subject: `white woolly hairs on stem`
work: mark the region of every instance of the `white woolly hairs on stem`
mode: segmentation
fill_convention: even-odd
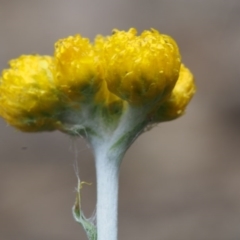
[[[95,162],[96,166],[97,184],[97,240],[117,240],[118,228],[118,189],[119,181],[118,183],[119,175],[119,167],[121,159],[113,156],[112,157],[108,156],[108,152],[101,148],[96,153],[95,158],[96,156]]]

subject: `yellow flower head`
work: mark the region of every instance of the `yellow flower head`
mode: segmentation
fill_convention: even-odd
[[[54,83],[55,75],[55,71],[52,57],[46,56],[41,56],[37,55],[27,56],[23,55],[17,59],[10,61],[10,69],[4,70],[0,82],[0,115],[8,121],[12,125],[24,131],[55,130],[58,121],[55,118],[55,112],[59,109],[60,103],[59,98]]]
[[[136,30],[132,28],[127,32],[115,30],[112,36],[107,38],[104,49],[104,59],[106,62],[106,80],[110,91],[127,101],[133,105],[139,105],[163,99],[169,95],[175,84],[179,75],[180,63],[180,56],[177,45],[171,37],[164,35],[153,29],[150,31],[144,31],[140,36],[136,36],[137,32]]]
[[[90,95],[91,96],[97,92],[100,86],[102,79],[99,79],[99,75],[97,72],[95,54],[93,47],[90,43],[88,39],[83,38],[79,35],[75,35],[64,39],[59,40],[55,45],[55,52],[54,56],[56,60],[57,77],[55,82],[58,87],[69,97],[71,101],[75,100],[77,101],[82,100]]]
[[[195,92],[195,86],[193,83],[194,78],[191,72],[183,65],[181,65],[180,74],[177,82],[170,96],[167,100],[162,103],[158,104],[155,108],[152,113],[153,118],[156,122],[160,122],[173,120],[179,117],[184,114],[187,105],[193,96]]]
[[[182,65],[179,51],[175,42],[171,37],[161,34],[157,30],[144,31],[139,37],[136,30],[132,28],[128,32],[114,30],[112,35],[107,37],[98,36],[92,45],[87,39],[77,35],[59,40],[55,45],[55,52],[53,57],[35,55],[21,56],[17,59],[10,61],[10,68],[3,71],[0,80],[0,114],[10,124],[24,131],[38,131],[59,129],[65,131],[82,127],[96,131],[101,129],[104,133],[104,129],[109,127],[113,121],[112,128],[116,128],[127,110],[131,108],[136,109],[144,108],[145,118],[155,122],[168,121],[182,115],[195,90],[194,86],[193,77],[189,70]]]

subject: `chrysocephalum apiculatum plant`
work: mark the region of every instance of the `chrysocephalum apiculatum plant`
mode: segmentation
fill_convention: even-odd
[[[10,61],[10,68],[3,71],[0,80],[0,115],[11,125],[25,132],[33,132],[59,130],[70,135],[81,136],[85,138],[91,146],[94,153],[97,178],[97,196],[96,225],[85,217],[81,211],[80,190],[83,183],[79,182],[77,198],[73,210],[74,219],[82,224],[89,239],[108,240],[117,240],[117,207],[119,166],[126,151],[136,138],[148,128],[158,123],[175,119],[183,115],[186,107],[195,92],[195,88],[192,74],[181,62],[181,58],[178,47],[172,38],[153,29],[144,32],[138,36],[136,29],[132,28],[128,31],[113,30],[112,36],[97,36],[94,42],[90,43],[88,39],[78,35],[59,40],[55,45],[55,51],[53,56],[23,55],[16,59]]]

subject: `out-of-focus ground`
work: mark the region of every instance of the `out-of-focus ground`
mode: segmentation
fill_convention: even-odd
[[[162,124],[141,136],[127,152],[121,170],[119,212],[119,239],[158,240],[240,240],[240,71],[240,1],[236,0],[225,1],[221,0],[174,0],[153,1],[133,0],[112,1],[108,0],[96,1],[54,0],[50,1],[10,0],[0,0],[0,69],[6,68],[8,60],[23,54],[37,53],[52,55],[54,43],[57,39],[78,33],[93,39],[96,34],[110,35],[112,28],[127,29],[133,26],[140,31],[153,27],[174,37],[179,44],[184,62],[194,73],[198,90],[196,95],[188,108],[187,114],[179,120]],[[93,183],[91,187],[86,186],[83,190],[83,202],[86,213],[91,213],[95,203],[95,176],[92,153],[83,140],[74,141],[62,133],[23,134],[10,127],[1,118],[0,123],[0,240],[70,240],[86,239],[84,232],[72,219],[71,210],[75,195],[76,178],[74,174],[74,145],[78,147],[81,179]]]

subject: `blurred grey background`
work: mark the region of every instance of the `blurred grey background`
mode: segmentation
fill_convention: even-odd
[[[117,0],[86,1],[76,0],[44,0],[40,1],[20,0],[0,0],[0,69],[6,68],[9,60],[23,54],[38,53],[52,55],[55,40],[79,33],[92,39],[98,34],[109,35],[113,28],[126,30],[134,26],[140,31],[153,27],[174,37],[178,43],[185,63],[194,73],[198,90],[196,95],[188,108],[187,114],[179,120],[161,124],[140,137],[128,151],[122,165],[120,183],[119,220],[119,239],[160,240],[240,240],[240,96],[240,0],[147,0]],[[75,148],[77,148],[81,179],[93,183],[83,189],[83,202],[86,213],[91,214],[95,204],[95,174],[92,153],[83,140],[74,140],[59,132],[52,133],[30,134],[22,133],[9,126],[1,118],[0,128],[0,240],[45,240],[86,239],[84,232],[71,216],[71,208],[74,202],[77,180],[74,171]]]

